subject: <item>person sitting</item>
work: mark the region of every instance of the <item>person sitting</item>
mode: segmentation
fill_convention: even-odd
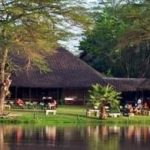
[[[148,115],[149,108],[147,102],[144,102],[142,110],[142,114],[144,115]]]
[[[141,109],[142,107],[143,100],[140,98],[137,100],[137,107]]]
[[[127,109],[128,109],[128,113],[133,113],[133,106],[130,104],[128,104]]]
[[[56,109],[57,104],[56,100],[53,100],[53,102],[49,102],[48,105],[49,109]]]
[[[16,101],[16,104],[22,108],[24,107],[24,101],[21,99],[19,97]]]
[[[136,115],[140,115],[142,111],[141,107],[136,106],[134,109],[135,116]]]

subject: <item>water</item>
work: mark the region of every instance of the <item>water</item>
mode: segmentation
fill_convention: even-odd
[[[65,127],[47,126],[43,127],[29,126],[20,126],[4,125],[0,125],[0,150],[150,150],[150,126],[130,126],[126,127],[112,126],[84,126]]]

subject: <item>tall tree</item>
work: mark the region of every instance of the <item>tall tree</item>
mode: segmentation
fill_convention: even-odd
[[[120,3],[124,1],[122,1],[118,4],[111,6],[106,7],[102,13],[100,13],[96,21],[96,25],[92,31],[88,31],[85,35],[85,39],[81,40],[80,49],[85,51],[86,53],[90,53],[91,57],[90,58],[90,63],[102,72],[106,74],[110,74],[114,76],[123,77],[149,77],[150,75],[149,66],[150,68],[150,51],[149,42],[150,34],[149,25],[150,5],[149,1],[131,1],[124,3],[126,4]]]
[[[26,70],[33,65],[38,67],[42,70],[47,70],[48,68],[42,66],[46,66],[46,62],[44,60],[46,54],[50,54],[58,46],[57,41],[62,38],[65,37],[67,32],[60,26],[62,22],[68,20],[74,22],[74,23],[79,22],[85,24],[90,21],[79,17],[80,13],[85,11],[82,7],[71,6],[67,5],[67,0],[36,0],[0,0],[0,84],[1,82],[0,91],[0,114],[3,114],[4,108],[4,101],[9,92],[8,92],[11,81],[10,79],[11,73],[14,69],[14,65],[11,60],[11,56],[17,53],[23,56],[26,60]],[[80,10],[78,15],[77,10]]]

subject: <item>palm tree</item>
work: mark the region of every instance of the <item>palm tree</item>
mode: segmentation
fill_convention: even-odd
[[[115,108],[113,107],[118,107],[119,105],[120,93],[114,90],[111,86],[107,85],[108,86],[102,86],[98,84],[94,84],[96,85],[92,85],[92,88],[89,92],[90,96],[89,101],[90,105],[91,103],[93,107],[97,106],[100,110],[100,117],[101,119],[105,119],[107,116],[107,114],[105,106],[110,105],[108,106]]]

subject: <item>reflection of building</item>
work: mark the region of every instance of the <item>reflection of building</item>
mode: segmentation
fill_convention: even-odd
[[[150,127],[146,126],[140,127],[142,126],[128,126],[124,127],[114,126],[106,126],[90,125],[92,126],[77,127],[79,126],[73,127],[61,127],[61,128],[53,126],[40,127],[32,127],[26,128],[19,126],[0,126],[0,150],[9,150],[16,149],[20,150],[24,149],[28,149],[29,147],[33,147],[33,149],[39,149],[39,146],[41,146],[40,148],[44,150],[45,149],[80,149],[84,150],[88,149],[92,149],[105,150],[120,150],[118,149],[125,150],[148,150],[150,146],[150,141],[149,143],[150,135]]]
[[[109,127],[109,132],[120,134],[121,130],[120,132],[121,128],[119,126],[113,125],[115,126]]]
[[[149,131],[149,127],[143,126],[145,127],[134,126],[132,125],[126,128],[123,128],[124,132],[125,138],[130,141],[134,141],[138,143],[141,143],[141,140],[147,142],[145,141],[149,141],[150,135]]]
[[[16,142],[19,143],[20,143],[20,142],[23,138],[23,128],[22,127],[18,127],[16,130]]]
[[[132,139],[134,135],[134,126],[130,125],[132,126],[127,127],[125,130],[125,135],[127,139]]]
[[[63,134],[65,142],[67,142],[71,140],[72,138],[73,140],[74,134],[73,130],[74,132],[73,128],[70,127],[62,129],[65,131],[63,131],[64,133]]]

